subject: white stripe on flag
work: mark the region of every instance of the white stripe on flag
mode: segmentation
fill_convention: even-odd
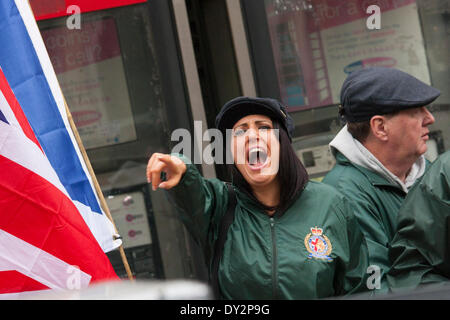
[[[11,126],[0,120],[0,154],[42,177],[57,188],[69,198],[68,194],[46,157],[40,148],[24,134],[20,127],[19,128]],[[0,91],[0,110],[2,111],[9,109],[9,105],[6,104],[6,100]]]
[[[0,91],[0,109],[3,114],[10,125],[19,129],[19,130],[23,130],[22,129],[14,114],[1,90]],[[3,106],[7,106],[8,107],[3,107]],[[1,73],[1,69],[0,67],[0,71]]]
[[[63,290],[86,288],[89,284],[91,276],[76,267],[71,265],[60,259],[0,229],[0,271],[10,271],[15,270],[52,289]],[[73,278],[75,275],[76,279]]]
[[[91,208],[82,203],[77,201],[72,201],[75,205],[97,241],[104,252],[108,252],[113,250],[117,248],[122,243],[120,239],[111,241],[111,235],[116,234],[116,232],[113,224],[105,214],[100,214],[92,212]],[[105,232],[106,229],[110,232]]]

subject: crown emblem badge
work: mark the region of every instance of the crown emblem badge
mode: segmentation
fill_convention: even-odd
[[[333,260],[330,256],[332,249],[332,245],[328,237],[323,234],[323,229],[316,226],[309,229],[312,231],[305,237],[304,242],[306,248],[309,253],[308,258],[314,258],[326,260],[330,261]]]

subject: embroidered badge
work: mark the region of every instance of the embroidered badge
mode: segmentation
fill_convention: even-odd
[[[332,251],[332,245],[328,237],[323,234],[323,229],[317,227],[311,228],[311,232],[305,238],[304,243],[309,254],[308,258],[314,257],[315,258],[327,260],[331,261],[330,255]]]

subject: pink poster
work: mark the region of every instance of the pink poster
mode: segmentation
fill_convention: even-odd
[[[83,22],[81,30],[70,30],[64,27],[48,29],[41,32],[47,49],[64,95],[86,149],[131,141],[136,139],[136,135],[119,42],[114,19],[110,18],[101,20]]]

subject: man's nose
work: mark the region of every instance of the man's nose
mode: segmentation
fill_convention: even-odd
[[[424,121],[424,125],[430,125],[434,123],[435,121],[435,119],[431,112],[427,109],[429,108],[424,107],[425,116]]]

